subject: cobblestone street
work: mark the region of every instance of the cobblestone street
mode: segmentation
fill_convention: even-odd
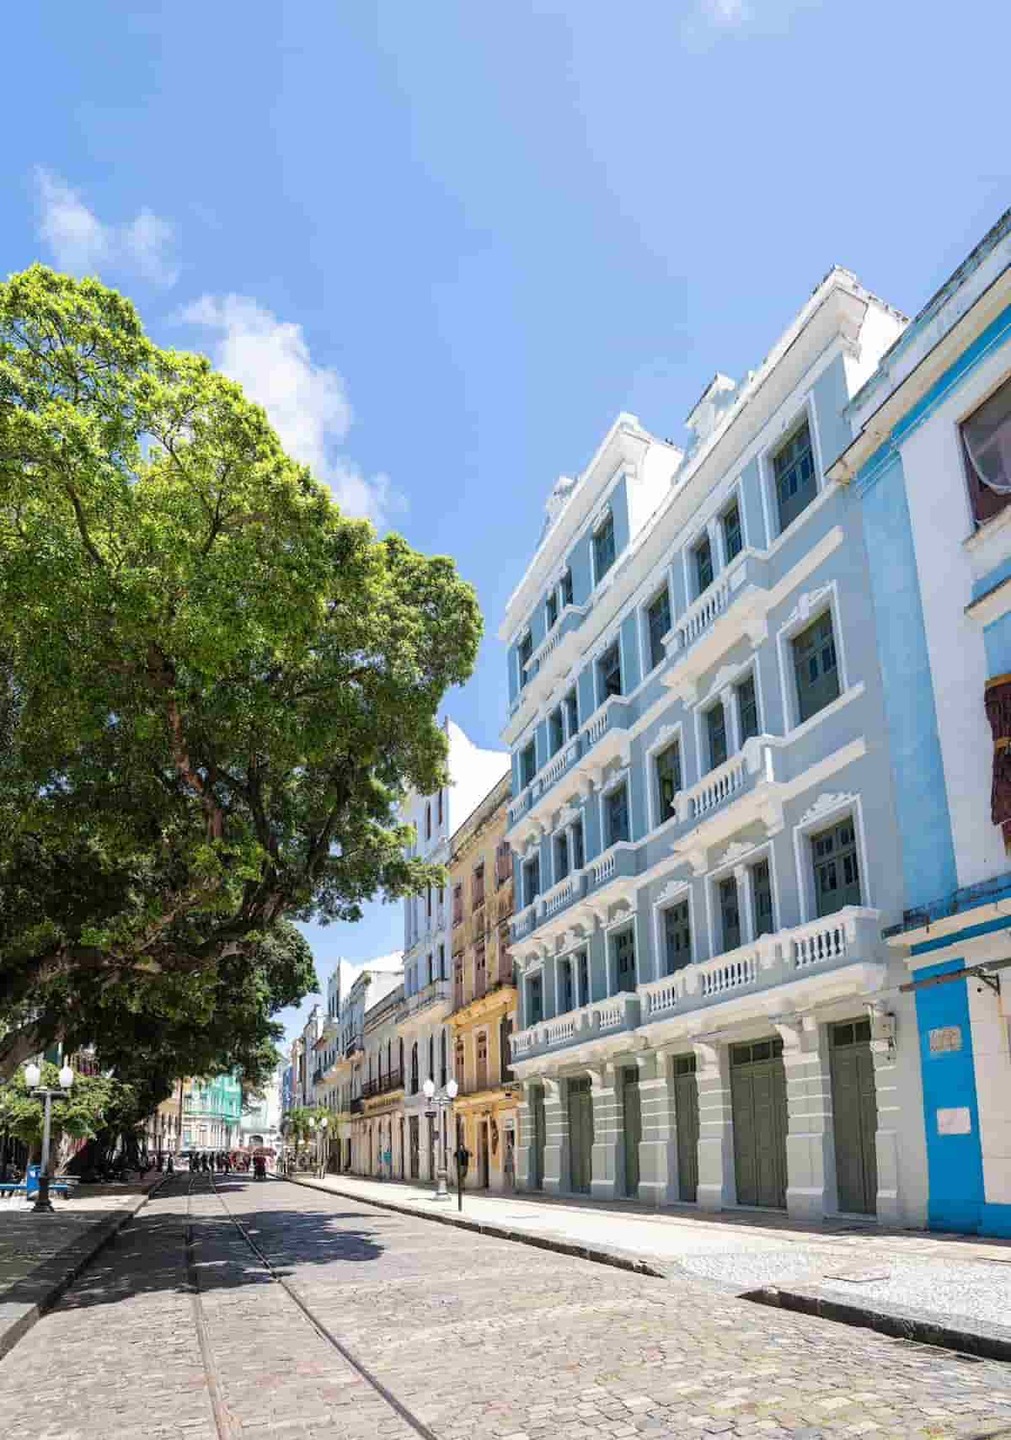
[[[0,1434],[14,1436],[30,1413],[30,1433],[37,1437],[251,1436],[372,1437],[562,1437],[567,1440],[646,1435],[938,1437],[1011,1435],[1011,1367],[916,1346],[817,1319],[755,1307],[692,1280],[643,1277],[276,1182],[222,1181],[213,1194],[206,1179],[181,1178],[164,1190],[0,1365]],[[344,1352],[308,1321],[288,1292],[271,1278],[230,1213]]]

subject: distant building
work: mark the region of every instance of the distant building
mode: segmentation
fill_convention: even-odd
[[[187,1150],[208,1151],[229,1150],[240,1145],[240,1131],[242,1094],[240,1081],[234,1075],[221,1075],[209,1080],[193,1079],[184,1082],[182,1149]]]
[[[405,1086],[404,1107],[407,1178],[433,1180],[438,1168],[437,1146],[447,1162],[451,1138],[445,1119],[441,1131],[427,1113],[431,1108],[422,1092],[425,1079],[430,1077],[441,1089],[451,1073],[451,1027],[447,1024],[452,1005],[452,982],[449,969],[450,919],[446,887],[429,887],[425,893],[405,899],[404,999],[399,1034],[405,1044]],[[416,837],[410,853],[449,866],[451,834],[508,770],[509,758],[505,753],[477,748],[454,721],[446,721],[449,784],[431,796],[409,794],[402,808],[402,819],[414,826]]]
[[[258,1099],[253,1101],[241,1112],[239,1125],[240,1145],[250,1148],[264,1147],[276,1150],[280,1149],[281,1094],[282,1078],[281,1067],[277,1068],[263,1087],[263,1095]]]
[[[457,1142],[463,1141],[471,1156],[467,1179],[467,1188],[503,1190],[514,1184],[518,1098],[520,1089],[512,1074],[509,1039],[515,1027],[517,995],[509,946],[509,927],[513,906],[513,866],[511,849],[505,837],[511,781],[506,773],[455,830],[450,841],[450,874],[453,981],[451,1024],[453,1039],[453,1073],[460,1089],[455,1104]]]

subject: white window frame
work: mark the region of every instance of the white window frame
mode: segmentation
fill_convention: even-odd
[[[647,797],[648,835],[677,820],[676,810],[663,820],[659,813],[660,804],[658,786],[655,773],[655,762],[657,755],[676,742],[680,750],[682,789],[688,789],[687,781],[683,732],[684,724],[682,720],[664,723],[644,752],[645,770],[645,789]]]
[[[675,610],[672,579],[669,568],[665,567],[661,578],[657,584],[648,588],[646,597],[638,606],[640,646],[640,671],[643,682],[662,668],[667,658],[666,653],[654,666],[650,652],[648,611],[661,592],[666,588],[670,617],[670,626],[666,634],[672,634],[675,626]]]
[[[606,500],[595,516],[589,528],[589,554],[592,583],[592,590],[596,591],[601,582],[614,570],[618,560],[614,514],[610,492]],[[597,574],[596,538],[605,526],[608,520],[611,522],[615,545],[615,553],[611,564],[602,576]]]
[[[740,558],[748,548],[748,531],[746,526],[745,507],[743,501],[743,489],[738,475],[716,511],[717,532],[719,537],[720,563],[719,569],[721,573],[730,565]],[[736,501],[740,523],[742,546],[734,560],[728,560],[726,552],[723,520],[727,512]]]
[[[814,814],[805,813],[792,829],[796,874],[802,924],[817,920],[815,896],[813,860],[810,844],[813,835],[833,826],[848,816],[852,817],[856,834],[861,883],[861,908],[874,908],[868,861],[862,799],[858,792],[832,796],[832,803],[816,809]]]
[[[776,435],[763,447],[758,456],[759,475],[765,527],[769,547],[776,540],[790,531],[812,509],[809,504],[785,529],[779,526],[779,512],[775,483],[774,458],[807,418],[814,462],[816,490],[812,506],[828,484],[823,463],[820,437],[813,398],[813,389],[809,389],[797,406],[790,411],[789,417],[781,422]]]
[[[684,544],[683,549],[685,582],[687,606],[688,610],[714,585],[721,572],[721,547],[719,533],[713,534],[714,515],[705,521],[697,522]],[[713,570],[713,579],[705,591],[697,591],[697,569],[695,551],[703,538],[709,539]]]
[[[789,735],[803,724],[809,724],[818,719],[829,706],[804,721],[800,720],[793,661],[792,641],[819,618],[827,610],[831,615],[839,678],[839,693],[834,704],[846,695],[850,687],[847,657],[843,638],[842,611],[837,580],[833,579],[813,590],[800,595],[792,612],[776,632],[776,652],[779,664],[784,735]]]
[[[698,937],[692,881],[688,877],[669,881],[652,903],[655,968],[654,981],[666,977],[665,935],[663,913],[687,898],[692,948],[691,965],[697,964],[702,958],[699,953]]]
[[[571,824],[565,824],[550,833],[551,868],[552,876],[552,888],[573,873],[571,834]],[[566,839],[568,858],[568,868],[564,876],[557,873],[556,847],[556,841],[563,834]]]
[[[618,918],[606,924],[603,928],[607,998],[612,998],[619,993],[616,989],[617,966],[613,951],[612,939],[615,932],[627,929],[632,930],[637,987],[642,981],[642,969],[637,922],[637,911],[634,905]]]
[[[626,665],[621,642],[621,631],[619,627],[610,632],[606,641],[598,646],[591,659],[595,705],[594,713],[610,698],[625,698]],[[618,697],[601,696],[601,690],[599,664],[604,655],[613,647],[617,646],[622,685],[622,690]]]
[[[601,854],[605,853],[619,843],[634,844],[633,829],[632,793],[630,779],[631,766],[626,764],[619,767],[606,782],[601,784],[598,794],[598,815],[601,843]],[[629,836],[627,841],[609,841],[607,834],[605,805],[607,798],[623,785],[626,787],[626,801],[628,809]]]

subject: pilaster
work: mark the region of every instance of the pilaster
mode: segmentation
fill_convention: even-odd
[[[673,1086],[668,1058],[655,1052],[649,1052],[637,1057],[642,1128],[642,1136],[639,1147],[639,1198],[645,1202],[659,1206],[678,1199],[676,1123]]]
[[[545,1132],[543,1189],[547,1193],[559,1193],[568,1191],[570,1184],[569,1144],[568,1121],[564,1080],[545,1077],[543,1081]]]
[[[517,1107],[517,1117],[515,1159],[515,1185],[518,1190],[525,1191],[531,1189],[533,1124],[533,1115],[530,1097],[531,1081],[524,1081]]]
[[[733,1134],[729,1049],[726,1044],[695,1042],[694,1047],[696,1056],[699,1111],[698,1180],[697,1202],[701,1209],[718,1210],[736,1203],[736,1184],[734,1167]]]
[[[618,1077],[614,1065],[606,1065],[590,1071],[594,1139],[591,1158],[591,1196],[596,1199],[611,1199],[619,1194],[622,1171],[623,1122],[621,1110],[622,1098],[616,1082]]]
[[[837,1210],[837,1193],[831,1085],[827,1029],[812,1015],[782,1017],[774,1022],[783,1042],[783,1061],[786,1079],[788,1117],[786,1202],[788,1214],[797,1219],[816,1220]]]

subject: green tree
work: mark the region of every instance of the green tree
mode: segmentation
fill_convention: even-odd
[[[77,1076],[67,1099],[53,1099],[51,1107],[51,1133],[54,1144],[64,1134],[80,1139],[93,1139],[119,1107],[133,1107],[133,1100],[122,1083],[105,1077]],[[42,1140],[45,1102],[34,1097],[27,1089],[23,1071],[19,1070],[9,1081],[0,1086],[0,1127],[37,1150]],[[42,1085],[55,1088],[59,1086],[59,1067],[46,1061],[42,1067]]]
[[[355,920],[376,892],[394,899],[441,878],[440,870],[404,854],[410,835],[395,814],[406,787],[427,793],[445,781],[446,743],[436,715],[446,689],[470,676],[482,627],[476,597],[448,558],[420,556],[397,534],[378,538],[368,523],[343,516],[325,487],[285,455],[263,412],[200,357],[159,349],[145,335],[131,303],[93,280],[77,281],[36,266],[0,285],[0,1032],[0,1075],[52,1040],[88,1030],[105,1055],[130,1031],[129,1014],[209,1027],[224,984],[259,993],[264,1020],[277,993],[259,960],[282,919]],[[289,993],[306,977],[292,960]]]

